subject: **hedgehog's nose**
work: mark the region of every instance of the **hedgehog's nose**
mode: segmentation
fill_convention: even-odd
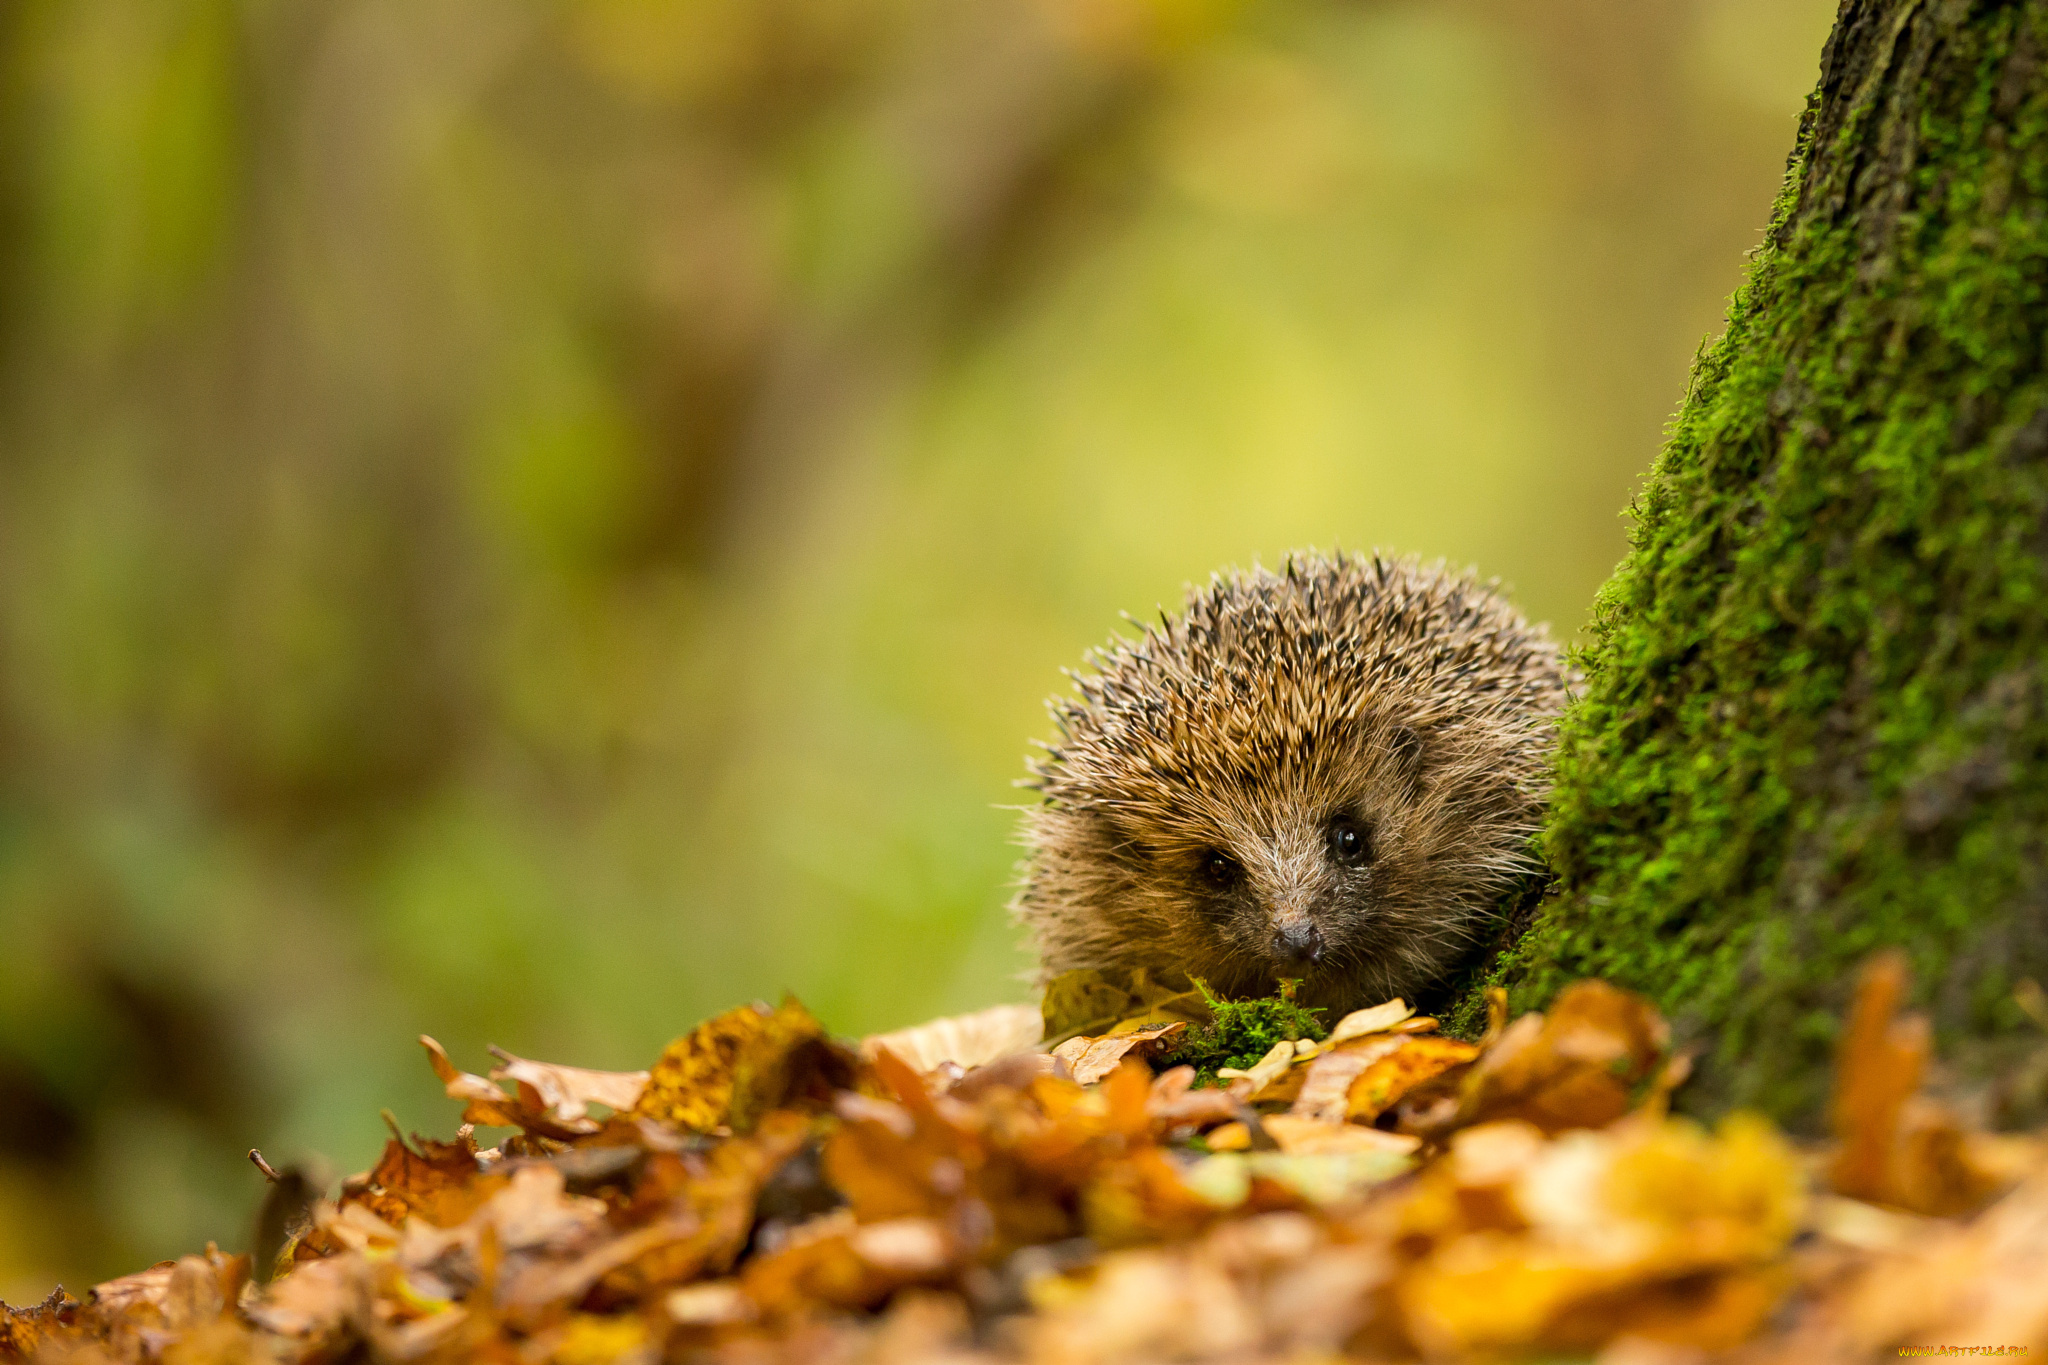
[[[1312,921],[1300,920],[1276,925],[1272,942],[1273,953],[1277,958],[1295,965],[1312,965],[1320,962],[1324,949],[1324,940],[1320,930]]]

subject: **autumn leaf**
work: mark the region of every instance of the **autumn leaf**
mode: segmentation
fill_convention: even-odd
[[[1182,1065],[1161,1073],[1154,1079],[1147,1102],[1147,1112],[1157,1130],[1163,1133],[1178,1129],[1194,1131],[1237,1119],[1242,1105],[1237,1098],[1226,1091],[1213,1088],[1194,1089],[1196,1071],[1192,1066]]]
[[[1102,1037],[1075,1036],[1053,1049],[1052,1055],[1065,1064],[1073,1080],[1083,1086],[1094,1084],[1109,1074],[1128,1056],[1141,1058],[1159,1055],[1169,1050],[1173,1042],[1188,1027],[1184,1022],[1143,1025]]]
[[[1429,1351],[1446,1354],[1516,1348],[1580,1350],[1631,1332],[1711,1351],[1735,1345],[1759,1325],[1789,1282],[1772,1264],[1793,1237],[1802,1205],[1801,1171],[1790,1147],[1759,1119],[1737,1115],[1711,1135],[1685,1120],[1664,1120],[1602,1132],[1580,1131],[1547,1143],[1534,1125],[1498,1125],[1457,1135],[1452,1155],[1413,1196],[1406,1234],[1432,1236],[1437,1245],[1402,1283],[1402,1306],[1413,1334]],[[1474,1159],[1459,1160],[1460,1147],[1476,1148]]]
[[[1281,1087],[1293,1068],[1297,1059],[1304,1056],[1293,1040],[1275,1043],[1252,1067],[1243,1069],[1224,1067],[1217,1070],[1218,1079],[1231,1083],[1232,1093],[1246,1100],[1292,1100],[1295,1095],[1281,1093]],[[1302,1078],[1295,1077],[1295,1086],[1299,1085]]]
[[[39,1303],[25,1308],[14,1308],[0,1303],[0,1360],[27,1360],[39,1353],[46,1342],[70,1336],[79,1327],[83,1305],[59,1286]]]
[[[1602,1127],[1627,1113],[1634,1087],[1648,1078],[1668,1043],[1668,1027],[1646,1000],[1597,981],[1581,981],[1563,990],[1548,1013],[1530,1012],[1513,1021],[1493,1040],[1468,1074],[1453,1125],[1510,1117],[1524,1118],[1551,1134],[1569,1129]]]
[[[1179,972],[1158,973],[1149,968],[1113,968],[1068,971],[1054,978],[1046,987],[1042,1007],[1042,1038],[1052,1046],[1078,1035],[1100,1036],[1147,1024],[1206,1022],[1211,1016],[1206,1000],[1190,978]]]
[[[451,1226],[466,1219],[494,1191],[500,1180],[483,1176],[474,1139],[466,1133],[451,1143],[415,1138],[418,1150],[395,1135],[388,1140],[376,1166],[366,1175],[347,1182],[339,1202],[343,1207],[359,1204],[394,1228],[402,1227],[408,1217],[417,1216],[436,1226]]]
[[[1413,1017],[1414,1012],[1402,999],[1396,998],[1380,1005],[1354,1011],[1342,1018],[1332,1029],[1326,1042],[1329,1047],[1338,1047],[1354,1039],[1387,1031]]]
[[[744,1134],[770,1109],[787,1101],[824,1103],[832,1083],[850,1078],[849,1062],[829,1041],[821,1025],[792,998],[773,1010],[759,1003],[720,1014],[669,1046],[655,1065],[632,1114],[699,1133],[725,1128]]]
[[[1274,1139],[1280,1151],[1293,1155],[1327,1155],[1360,1152],[1386,1152],[1405,1156],[1417,1150],[1421,1139],[1410,1135],[1387,1133],[1359,1125],[1327,1121],[1290,1114],[1273,1114],[1262,1119],[1263,1130]]]
[[[644,1078],[501,1056],[490,1078],[461,1072],[429,1038],[428,1057],[465,1116],[500,1115],[518,1130],[496,1147],[394,1134],[374,1166],[313,1205],[273,1282],[248,1286],[248,1259],[208,1250],[27,1309],[0,1309],[0,1365],[311,1365],[358,1357],[411,1365],[655,1365],[665,1357],[723,1363],[943,1361],[948,1365],[1146,1365],[1153,1360],[1739,1359],[1749,1362],[1867,1359],[1931,1341],[2037,1344],[2048,1328],[2048,1140],[1981,1133],[1919,1091],[1925,1034],[1897,1016],[1904,977],[1882,962],[1867,976],[1843,1049],[1834,1150],[1798,1149],[1761,1118],[1734,1114],[1710,1130],[1666,1111],[1685,1068],[1646,1002],[1595,982],[1568,988],[1547,1012],[1508,1019],[1502,1001],[1479,1043],[1444,1038],[1400,1001],[1345,1016],[1327,1041],[1272,1041],[1221,1088],[1196,1088],[1193,1065],[1164,1069],[1183,1021],[1153,1020],[1068,1040],[1058,1056],[1008,1050],[1038,1023],[1012,1007],[869,1039],[858,1058],[792,1002],[718,1015],[669,1048]],[[1807,1170],[1826,1171],[1864,1196],[1808,1198]]]
[[[441,1081],[448,1096],[465,1102],[463,1121],[472,1125],[514,1127],[524,1126],[527,1121],[542,1117],[527,1109],[516,1095],[509,1095],[486,1077],[461,1071],[454,1064],[441,1044],[430,1036],[422,1034],[418,1040],[428,1054],[430,1064]]]
[[[1930,1053],[1930,1029],[1924,1016],[1898,1013],[1910,976],[1904,955],[1893,950],[1876,956],[1863,969],[1839,1051],[1831,1115],[1838,1146],[1829,1167],[1829,1184],[1840,1194],[1924,1214],[1951,1215],[1974,1209],[2015,1175],[2002,1158],[1999,1144],[1967,1130],[1945,1107],[1916,1094]]]
[[[543,1063],[520,1058],[494,1046],[490,1050],[501,1063],[489,1073],[492,1080],[512,1080],[517,1085],[522,1104],[526,1109],[543,1113],[558,1123],[566,1124],[585,1119],[592,1103],[623,1113],[634,1109],[649,1080],[648,1071],[624,1072],[601,1071]]]
[[[872,1058],[876,1050],[886,1048],[921,1072],[930,1072],[949,1063],[966,1071],[1033,1048],[1042,1036],[1043,1024],[1042,1011],[1027,1005],[1000,1005],[973,1013],[934,1020],[921,1025],[863,1039],[859,1048],[863,1057]]]
[[[1417,1090],[1472,1062],[1479,1054],[1478,1047],[1455,1039],[1418,1034],[1400,1037],[1396,1045],[1380,1055],[1374,1056],[1348,1084],[1344,1099],[1345,1117],[1354,1122],[1370,1123]]]

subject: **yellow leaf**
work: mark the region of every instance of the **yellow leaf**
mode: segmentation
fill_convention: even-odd
[[[655,1065],[632,1114],[698,1132],[727,1128],[737,1132],[748,1132],[766,1111],[804,1092],[818,1091],[810,1097],[820,1104],[829,1101],[829,1081],[845,1081],[846,1060],[834,1052],[820,1024],[792,998],[773,1010],[760,1004],[741,1007],[712,1018],[669,1046]]]
[[[1415,1012],[1402,999],[1396,998],[1379,1005],[1354,1011],[1343,1017],[1332,1030],[1326,1045],[1335,1047],[1356,1038],[1389,1030],[1412,1016]]]
[[[1100,1036],[1141,1024],[1167,1022],[1205,1023],[1212,1016],[1205,1000],[1189,978],[1178,972],[1154,974],[1149,968],[1116,968],[1075,970],[1056,976],[1047,986],[1042,1007],[1044,1041],[1055,1045],[1077,1035]]]

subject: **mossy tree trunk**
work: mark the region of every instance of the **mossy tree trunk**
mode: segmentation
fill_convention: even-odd
[[[2031,1026],[2012,993],[2023,978],[2048,982],[2048,131],[2048,0],[1846,0],[1827,48],[1778,205],[1722,338],[1703,351],[1668,442],[1638,502],[1632,551],[1596,601],[1583,693],[1566,720],[1547,848],[1557,890],[1497,972],[1518,1006],[1539,1005],[1566,980],[1594,974],[1651,994],[1688,1032],[1710,1039],[1695,1104],[1753,1103],[1797,1120],[1818,1111],[1829,1048],[1854,966],[1880,944],[1905,947],[1947,1049],[1981,1069],[2021,1045]]]

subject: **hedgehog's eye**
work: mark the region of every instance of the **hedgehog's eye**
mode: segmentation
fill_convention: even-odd
[[[1212,849],[1204,853],[1200,866],[1201,878],[1210,886],[1219,890],[1228,889],[1236,884],[1240,876],[1241,870],[1237,862],[1222,850]]]
[[[1367,829],[1349,816],[1339,816],[1331,821],[1326,835],[1331,858],[1340,865],[1350,867],[1362,867],[1371,860],[1372,851]]]

